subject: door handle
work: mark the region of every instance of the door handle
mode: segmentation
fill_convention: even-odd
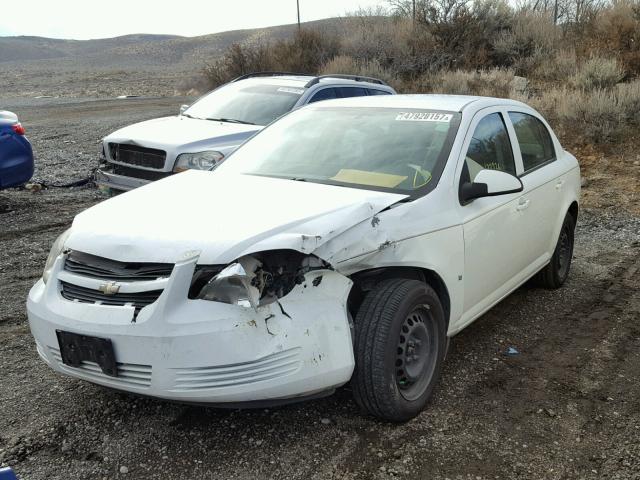
[[[521,197],[516,208],[517,211],[522,211],[529,207],[530,201],[529,199],[525,199],[524,197]]]
[[[564,184],[565,182],[564,180],[560,180],[555,184],[555,188],[558,190],[560,190]]]

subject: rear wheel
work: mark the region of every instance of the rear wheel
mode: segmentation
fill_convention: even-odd
[[[567,213],[565,217],[555,249],[550,262],[547,266],[538,273],[536,278],[539,284],[545,288],[554,289],[561,287],[566,280],[569,274],[573,254],[575,222],[571,214]]]
[[[447,345],[445,316],[440,300],[432,288],[416,280],[395,279],[382,282],[366,296],[356,317],[355,326],[356,336],[355,347],[356,365],[352,383],[355,398],[360,407],[367,412],[384,420],[400,422],[413,418],[424,408],[431,395],[439,376]]]

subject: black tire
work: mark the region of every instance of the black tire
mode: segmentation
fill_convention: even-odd
[[[382,282],[367,294],[357,314],[355,322],[355,370],[351,382],[356,402],[364,411],[384,420],[395,422],[407,421],[420,413],[427,404],[439,377],[447,347],[446,324],[445,314],[438,296],[430,286],[416,280],[395,279]]]
[[[536,279],[537,283],[541,286],[548,289],[556,289],[562,286],[566,280],[569,274],[573,254],[574,242],[575,221],[571,214],[567,213],[564,220],[556,246],[550,262],[537,274]]]

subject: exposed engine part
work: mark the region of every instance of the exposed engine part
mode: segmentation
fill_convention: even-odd
[[[189,299],[198,298],[235,304],[244,296],[253,306],[270,304],[287,295],[295,286],[304,282],[305,274],[312,270],[323,269],[332,269],[329,264],[317,257],[292,250],[273,250],[245,256],[240,258],[231,265],[224,267],[218,265],[200,266],[196,268],[189,292]],[[318,286],[321,280],[314,282],[314,286]],[[243,293],[237,289],[242,285]]]
[[[274,250],[251,255],[261,263],[256,270],[252,284],[260,291],[260,305],[269,304],[285,296],[297,285],[303,283],[305,274],[313,270],[331,268],[327,263],[317,257],[290,250]]]

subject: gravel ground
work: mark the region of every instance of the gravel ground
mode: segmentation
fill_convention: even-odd
[[[500,479],[523,478],[640,479],[640,252],[640,218],[611,209],[583,209],[578,226],[574,265],[567,285],[555,292],[524,286],[453,339],[440,385],[427,411],[404,425],[389,425],[360,415],[346,387],[327,399],[274,409],[239,411],[187,406],[131,396],[54,374],[38,358],[27,324],[24,304],[29,288],[39,277],[51,243],[78,212],[103,199],[94,188],[77,189],[49,189],[36,194],[17,190],[0,193],[0,465],[11,465],[24,479],[209,478],[341,478]],[[75,100],[15,101],[4,106],[20,113],[38,153],[37,179],[60,183],[84,176],[95,164],[97,139],[117,127],[138,120],[175,112],[183,98],[114,101]],[[518,356],[504,355],[509,346],[519,350]]]

